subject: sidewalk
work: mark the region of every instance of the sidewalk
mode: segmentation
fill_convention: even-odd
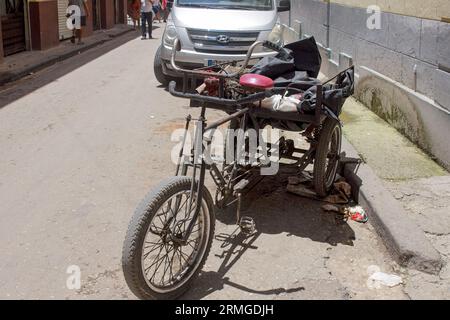
[[[450,299],[450,271],[449,267],[450,257],[450,188],[450,174],[431,159],[422,151],[388,124],[354,99],[348,99],[341,117],[344,123],[344,135],[355,148],[360,156],[372,169],[381,181],[384,186],[402,206],[408,218],[412,220],[423,232],[432,245],[439,253],[443,262],[443,267],[438,275],[432,275],[414,270],[404,270],[406,278],[405,292],[411,299]],[[402,230],[407,238],[409,230]]]
[[[124,25],[117,25],[113,28],[108,30],[101,30],[97,31],[91,36],[83,40],[84,44],[82,45],[73,44],[69,41],[62,41],[59,46],[45,51],[27,51],[6,57],[0,67],[0,86],[19,79],[42,69],[60,61],[67,59],[92,48],[102,44],[112,39],[134,30],[130,26]]]

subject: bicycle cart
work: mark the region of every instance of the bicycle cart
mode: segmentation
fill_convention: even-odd
[[[175,299],[187,290],[201,270],[208,255],[214,235],[215,223],[215,208],[236,207],[236,222],[244,233],[252,233],[255,229],[255,223],[252,218],[240,216],[242,197],[262,179],[261,169],[269,167],[275,159],[285,160],[301,174],[309,165],[313,165],[312,183],[318,196],[323,197],[327,195],[335,179],[340,159],[342,131],[339,116],[344,100],[354,92],[354,68],[350,67],[324,83],[316,80],[320,64],[320,57],[314,38],[300,41],[292,46],[281,47],[269,42],[255,42],[250,48],[244,61],[235,61],[193,70],[180,69],[176,63],[176,53],[182,48],[179,39],[175,40],[171,62],[172,68],[182,75],[182,86],[178,86],[173,80],[169,85],[169,91],[173,96],[190,99],[191,108],[199,108],[200,114],[198,118],[187,117],[184,136],[176,168],[175,176],[163,182],[145,197],[137,209],[130,223],[124,244],[122,262],[126,282],[136,296],[143,299]],[[286,131],[300,132],[310,148],[297,148],[293,141],[282,136],[275,142],[267,142],[259,132],[268,126]],[[206,155],[212,142],[212,135],[216,129],[227,124],[232,134],[227,133],[225,140],[225,154],[221,161]],[[254,50],[261,45],[279,53],[275,56],[259,62],[249,71],[248,66]],[[227,114],[223,118],[208,125],[206,117],[207,109],[221,110]],[[286,67],[290,62],[287,72],[292,76],[279,79],[263,75]],[[186,136],[192,121],[195,121],[195,133],[190,150],[186,145]],[[204,183],[208,171],[217,187],[213,197]],[[301,64],[315,59],[317,64],[299,79],[295,76],[305,71]],[[257,149],[251,151],[249,130],[254,130]],[[199,78],[204,84],[197,88]]]

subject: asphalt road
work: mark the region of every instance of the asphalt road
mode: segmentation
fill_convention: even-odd
[[[183,119],[190,111],[195,115],[198,111],[188,110],[186,101],[172,97],[157,83],[152,70],[153,56],[160,39],[141,41],[136,33],[131,33],[0,90],[0,298],[113,299],[134,298],[124,282],[120,264],[122,244],[127,225],[136,206],[146,193],[161,180],[173,174],[175,167],[170,160],[170,152],[175,144],[169,140],[173,129],[183,126]],[[367,287],[367,266],[376,265],[386,272],[400,272],[387,254],[383,244],[369,224],[361,225],[354,223],[336,224],[334,217],[321,211],[320,203],[287,194],[282,177],[277,179],[271,177],[255,189],[257,197],[245,213],[256,218],[258,233],[247,239],[234,233],[233,216],[219,215],[216,227],[216,238],[203,272],[185,297],[189,299],[299,299],[406,298],[401,287],[373,289]],[[66,286],[68,266],[79,266],[81,273],[81,290],[70,289]],[[157,29],[154,36],[161,38],[161,29]]]

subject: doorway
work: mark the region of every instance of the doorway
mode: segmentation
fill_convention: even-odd
[[[93,31],[101,29],[101,13],[100,0],[92,0],[92,8],[93,26]]]
[[[114,0],[114,20],[115,24],[117,24],[121,23],[120,12],[121,14],[120,9],[119,0]]]
[[[26,42],[25,19],[25,9],[24,0],[6,0],[0,2],[0,18],[2,26],[2,34],[4,55],[6,56],[26,50]]]

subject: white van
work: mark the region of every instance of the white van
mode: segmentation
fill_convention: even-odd
[[[176,73],[171,69],[170,60],[172,49],[175,38],[180,39],[182,49],[177,54],[177,65],[186,69],[193,69],[231,60],[243,60],[249,47],[257,40],[269,40],[278,44],[282,44],[281,26],[279,26],[278,12],[290,11],[290,0],[175,0],[170,17],[167,22],[161,45],[158,49],[154,61],[154,70],[157,80],[165,85],[171,77],[177,77]],[[259,58],[272,55],[273,51],[261,47],[254,55]]]

